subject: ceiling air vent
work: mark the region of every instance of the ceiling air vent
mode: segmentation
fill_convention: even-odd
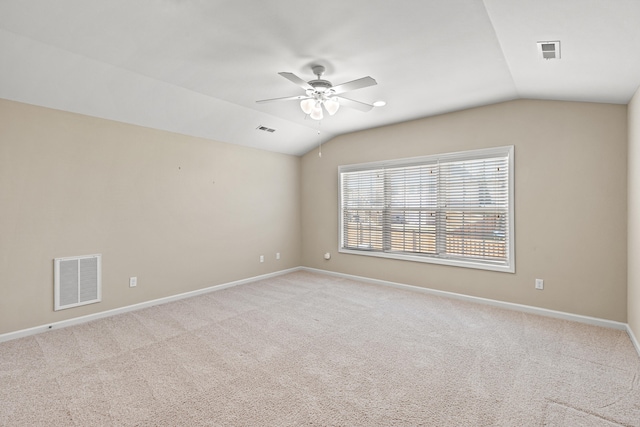
[[[259,126],[258,125],[257,130],[259,130],[271,133],[275,132],[275,129],[269,128],[265,126]]]
[[[560,41],[541,41],[537,42],[538,50],[542,58],[547,60],[554,59],[560,59]]]

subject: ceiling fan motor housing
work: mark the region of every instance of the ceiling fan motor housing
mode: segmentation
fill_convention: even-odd
[[[308,82],[314,89],[317,92],[324,92],[330,89],[332,86],[331,82],[330,82],[326,80],[319,79],[315,79],[317,80],[312,80]]]
[[[332,85],[330,81],[322,79],[321,78],[325,72],[325,67],[320,65],[316,65],[312,67],[312,71],[318,78],[307,82],[314,88],[314,92],[318,93],[322,93],[326,91],[332,87]]]

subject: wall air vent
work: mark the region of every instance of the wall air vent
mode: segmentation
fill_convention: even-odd
[[[537,43],[538,51],[542,58],[547,60],[554,59],[560,59],[560,41],[541,41]]]
[[[93,255],[59,258],[54,259],[54,311],[93,303],[101,301],[101,254]]]
[[[275,132],[275,129],[269,128],[265,126],[259,126],[255,129],[271,133]]]

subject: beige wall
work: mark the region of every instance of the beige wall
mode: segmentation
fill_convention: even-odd
[[[0,334],[276,271],[300,266],[300,158],[277,154],[7,101],[0,101]],[[103,299],[102,303],[53,312],[53,258],[100,253],[103,257]],[[138,276],[138,288],[128,288],[129,276]],[[265,263],[258,263],[260,253],[265,255]],[[276,262],[275,252],[281,252],[282,258]]]
[[[628,294],[627,298],[628,312],[628,323],[636,338],[640,341],[640,91],[639,89],[628,106],[628,114],[629,132],[628,139],[629,143],[628,150]]]
[[[111,309],[301,265],[626,322],[627,318],[636,335],[640,335],[640,267],[630,261],[639,257],[640,179],[633,174],[640,161],[640,106],[637,94],[629,108],[629,286],[627,298],[627,107],[616,105],[523,100],[504,103],[341,136],[324,145],[321,159],[315,149],[301,159],[2,100],[0,102],[0,334]],[[512,274],[342,254],[338,254],[337,205],[337,165],[448,152],[515,144],[516,200],[516,274]],[[53,313],[53,257],[103,253],[103,302]],[[535,278],[545,279],[545,290],[537,292],[532,284]],[[128,288],[128,277],[138,276],[138,288]],[[333,256],[329,262],[321,257],[328,250]],[[258,255],[264,254],[267,262],[259,264]],[[282,252],[282,260],[275,261],[275,252]]]
[[[626,195],[627,183],[627,106],[602,104],[518,100],[340,136],[324,145],[321,159],[314,150],[302,158],[302,174],[303,262],[305,266],[482,297],[624,322],[627,318]],[[515,145],[515,227],[516,273],[512,274],[338,253],[338,194],[337,169],[339,165],[458,151],[511,144]],[[539,291],[534,289],[534,278],[545,279],[545,290]],[[328,251],[332,253],[331,261],[325,261],[322,255]]]

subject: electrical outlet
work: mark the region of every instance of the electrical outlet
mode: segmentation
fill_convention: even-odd
[[[261,262],[259,263],[263,263],[264,261],[264,255],[260,255],[259,261]]]
[[[543,279],[535,279],[535,289],[542,290],[544,289],[544,283]]]
[[[276,260],[279,260],[280,258],[280,253],[278,253],[280,252],[276,253]]]
[[[129,284],[130,287],[136,287],[137,285],[137,277],[130,277]]]

